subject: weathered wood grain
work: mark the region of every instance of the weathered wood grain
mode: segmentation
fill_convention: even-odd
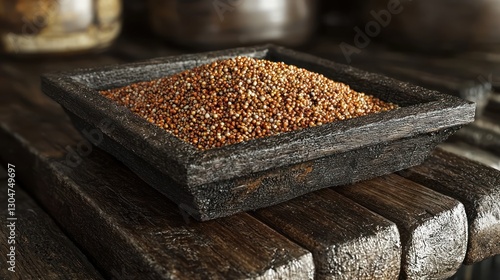
[[[255,216],[300,245],[312,252],[316,270],[315,279],[397,279],[400,271],[401,249],[398,230],[395,224],[374,213],[331,190],[326,189],[311,193],[281,204],[254,212]]]
[[[402,262],[401,277],[405,279],[444,279],[453,275],[461,265],[466,253],[467,245],[467,219],[464,207],[460,202],[396,175],[389,175],[351,185],[340,187],[335,190],[360,204],[394,222],[398,227],[401,236],[402,252]]]
[[[0,250],[3,262],[0,272],[0,279],[103,279],[86,257],[68,238],[58,227],[55,223],[17,184],[14,188],[15,192],[15,221],[7,221],[8,216],[7,211],[1,211],[0,218],[3,222],[3,228],[0,232]],[[11,246],[15,247],[15,263],[14,272],[8,271],[7,254],[12,254]],[[3,190],[0,194],[0,202],[7,203],[8,196],[6,190],[7,180],[0,180],[0,185]],[[7,226],[10,222],[14,222],[15,235],[10,235],[11,230]],[[15,240],[13,244],[8,243],[7,240]],[[16,238],[8,239],[12,236]]]
[[[75,168],[69,168],[66,162],[67,146],[75,150],[85,142],[71,126],[61,111],[44,111],[39,108],[33,108],[19,102],[17,107],[0,107],[0,140],[6,148],[1,155],[4,161],[10,160],[23,161],[18,173],[34,195],[80,247],[95,260],[107,277],[122,278],[126,276],[140,279],[311,279],[315,271],[311,253],[285,238],[267,226],[247,214],[242,214],[206,223],[200,223],[188,220],[174,203],[166,201],[163,196],[147,185],[109,155],[94,147]],[[11,98],[21,98],[12,93]],[[56,134],[58,139],[51,139]]]
[[[425,163],[419,166],[400,172],[401,175],[460,201],[464,204],[467,215],[469,227],[469,238],[467,256],[466,254],[465,263],[469,264],[480,261],[486,258],[500,253],[500,172],[496,170],[438,149],[432,155]]]
[[[473,104],[457,98],[431,91],[300,53],[274,46],[257,47],[157,59],[140,63],[114,66],[99,69],[79,70],[64,74],[48,74],[42,80],[42,87],[45,93],[63,105],[80,131],[97,131],[102,137],[101,141],[93,141],[124,163],[144,180],[178,203],[182,203],[191,207],[193,216],[200,220],[208,220],[242,211],[260,208],[278,203],[317,189],[366,179],[396,171],[419,163],[438,142],[442,141],[458,127],[473,120],[474,112]],[[116,87],[141,80],[149,80],[171,74],[219,59],[233,57],[238,55],[249,56],[268,59],[302,67],[348,84],[358,91],[367,92],[380,98],[401,105],[399,109],[254,140],[205,151],[201,151],[141,118],[126,108],[118,105],[99,94],[97,90]],[[344,165],[345,160],[352,161],[354,156],[365,158],[371,169],[357,169],[355,165]],[[326,176],[325,170],[335,165],[342,177]],[[387,160],[381,165],[374,164],[382,159]],[[310,166],[312,171],[302,170]]]

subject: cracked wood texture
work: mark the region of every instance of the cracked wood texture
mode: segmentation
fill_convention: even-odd
[[[76,149],[83,139],[73,130],[69,128],[68,121],[60,110],[53,112],[43,112],[43,116],[36,114],[27,107],[23,109],[23,121],[19,121],[20,111],[15,117],[0,110],[1,128],[0,137],[8,149],[2,158],[11,162],[22,162],[18,173],[30,190],[65,229],[68,233],[99,265],[109,278],[119,274],[135,275],[141,279],[218,279],[222,278],[239,279],[312,279],[314,271],[314,264],[310,253],[249,215],[242,214],[206,223],[186,222],[176,205],[147,185],[109,155],[95,148],[75,169],[67,168],[64,163],[65,147],[71,146]],[[50,140],[52,135],[58,135],[57,141]],[[23,149],[25,145],[31,146],[29,150]]]
[[[402,279],[444,279],[452,276],[461,265],[465,255],[467,246],[467,220],[464,206],[458,201],[438,193],[397,175],[392,174],[355,184],[336,188],[338,192],[394,222],[398,227],[401,237],[402,252],[401,275]]]
[[[397,279],[400,271],[401,248],[398,229],[395,224],[329,189],[326,189],[311,193],[278,205],[256,211],[255,216],[313,253],[316,270],[315,279]]]
[[[0,232],[0,251],[5,261],[6,255],[10,253],[10,247],[15,245],[15,273],[6,269],[11,266],[4,262],[0,271],[0,279],[104,279],[91,264],[87,258],[68,238],[58,227],[52,219],[16,184],[14,188],[15,192],[16,215],[15,228],[15,244],[7,244],[10,233],[5,224]],[[0,201],[7,203],[8,196],[6,191],[7,179],[0,179],[0,184],[4,191],[0,192]],[[2,211],[0,217],[4,222],[7,218],[7,211]],[[1,170],[2,178],[5,173]]]
[[[456,199],[463,203],[467,214],[469,229],[468,251],[465,260],[465,264],[471,264],[482,260],[500,253],[500,172],[476,162],[470,161],[447,152],[437,149],[422,165],[399,172],[403,176]]]

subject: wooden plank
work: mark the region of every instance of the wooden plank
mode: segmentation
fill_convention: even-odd
[[[15,209],[14,216],[9,216],[7,211],[1,211],[0,218],[4,223],[3,228],[0,232],[0,250],[3,262],[0,272],[0,279],[103,279],[86,257],[64,234],[47,214],[16,184],[14,188]],[[7,179],[0,180],[0,185],[4,191],[0,192],[0,201],[6,204],[9,197],[6,191]],[[6,261],[11,260],[9,255],[13,255],[15,263],[10,264]],[[7,218],[14,218],[18,220],[7,221]],[[13,271],[7,270],[14,265]],[[6,225],[13,226],[10,228]]]
[[[313,253],[316,270],[315,279],[397,279],[400,271],[401,248],[398,230],[395,224],[374,213],[331,190],[327,189],[305,195],[290,201],[256,211],[254,215],[267,224]]]
[[[496,169],[500,171],[500,157],[489,152],[463,142],[446,142],[437,146],[445,151],[464,157],[470,160],[476,161]]]
[[[422,165],[400,172],[401,175],[435,190],[461,201],[465,207],[467,214],[469,229],[469,239],[467,255],[466,254],[465,263],[469,264],[477,262],[496,254],[500,254],[500,172],[496,170],[441,150],[437,149],[428,160],[425,161]]]
[[[396,175],[388,175],[367,181],[338,188],[337,191],[373,211],[396,223],[400,232],[403,251],[402,256],[402,262],[401,277],[411,279],[443,279],[451,276],[458,270],[465,256],[467,245],[467,220],[463,205],[458,201],[443,195]]]
[[[20,102],[14,107],[0,107],[0,139],[6,148],[1,151],[3,159],[20,162],[18,173],[30,190],[64,229],[98,264],[107,277],[121,278],[125,275],[142,279],[218,279],[222,278],[239,279],[311,279],[315,271],[311,253],[290,241],[248,214],[242,214],[206,223],[186,222],[177,207],[147,185],[109,155],[91,147],[88,156],[82,156],[79,166],[69,167],[66,147],[71,147],[75,151],[87,144],[75,130],[70,128],[68,121],[60,110],[44,112],[41,108],[32,108]],[[21,98],[19,94],[10,98]]]
[[[498,118],[493,118],[485,116],[479,118],[473,123],[464,127],[455,134],[450,140],[459,140],[481,148],[492,152],[496,154],[496,155],[500,155],[500,126]]]

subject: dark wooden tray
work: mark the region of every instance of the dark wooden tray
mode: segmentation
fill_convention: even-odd
[[[247,210],[255,209],[279,203],[318,189],[350,183],[401,170],[421,163],[433,148],[461,126],[474,120],[474,104],[452,96],[442,94],[375,74],[364,72],[351,67],[272,45],[237,49],[156,59],[138,63],[60,73],[47,74],[42,77],[42,89],[49,96],[61,104],[80,131],[99,132],[88,139],[124,163],[144,180],[178,204],[181,208],[198,220],[208,220]],[[240,55],[280,61],[320,73],[332,79],[348,84],[354,89],[400,105],[400,109],[310,128],[205,151],[200,151],[113,102],[100,95],[97,91],[126,85],[134,82],[150,80],[169,75],[216,60]],[[83,133],[87,138],[90,133]]]

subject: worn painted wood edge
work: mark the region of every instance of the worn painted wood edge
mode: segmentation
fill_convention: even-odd
[[[316,271],[314,279],[397,279],[400,272],[401,251],[400,236],[396,225],[391,222],[333,191],[326,189],[305,195],[287,202],[253,212],[254,216],[313,253]]]
[[[336,188],[335,190],[371,210],[394,222],[398,227],[401,237],[401,243],[403,249],[401,275],[402,279],[444,279],[452,276],[460,267],[466,254],[468,233],[466,213],[462,204],[458,201],[396,175],[391,174],[355,184]]]
[[[437,149],[422,165],[399,172],[403,176],[456,199],[464,204],[467,215],[469,227],[469,238],[467,255],[464,262],[469,265],[500,253],[500,171],[488,167],[481,164],[441,150]]]

